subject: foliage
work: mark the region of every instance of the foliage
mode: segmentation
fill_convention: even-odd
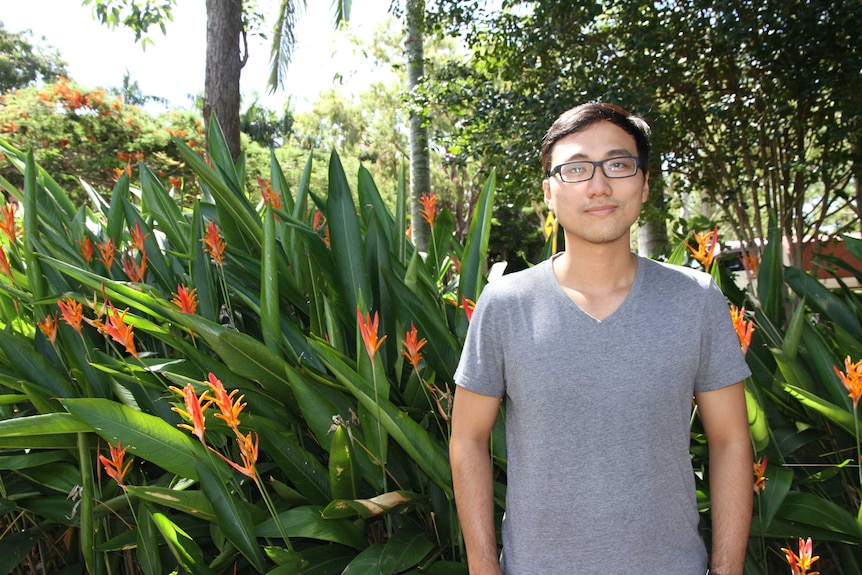
[[[86,199],[89,186],[98,189],[111,189],[121,170],[144,159],[162,178],[169,178],[178,191],[185,183],[194,184],[194,175],[185,165],[171,140],[174,136],[196,150],[203,150],[204,143],[203,128],[199,119],[189,112],[172,112],[155,119],[133,106],[128,105],[119,97],[99,88],[88,90],[65,78],[61,78],[54,83],[13,91],[2,96],[0,111],[0,133],[21,150],[33,149],[37,161],[51,174],[57,174],[60,184],[70,192],[70,196],[79,203]],[[22,179],[15,167],[0,168],[0,175],[19,186]]]
[[[402,184],[395,213],[386,208],[368,172],[360,167],[356,188],[359,210],[337,154],[331,155],[326,198],[309,193],[310,161],[294,194],[287,187],[280,167],[274,160],[262,207],[255,208],[243,191],[244,164],[233,164],[215,121],[207,161],[177,138],[173,141],[213,202],[179,209],[156,174],[142,164],[140,202],[130,194],[130,176],[124,172],[114,186],[110,203],[78,208],[32,159],[1,140],[3,150],[25,174],[24,192],[6,187],[25,209],[1,248],[10,268],[0,278],[0,384],[8,391],[1,399],[2,527],[20,535],[0,541],[7,570],[23,569],[52,544],[51,568],[110,572],[166,573],[176,569],[191,573],[277,572],[294,573],[464,573],[446,454],[451,378],[468,319],[456,302],[476,299],[481,287],[494,187],[493,177],[487,182],[465,246],[451,242],[452,217],[445,211],[435,214],[436,250],[424,261],[405,238],[405,192]]]
[[[65,64],[56,50],[44,49],[33,45],[30,40],[32,34],[28,31],[15,33],[7,30],[0,21],[0,80],[0,95],[12,90],[19,89],[32,85],[40,80],[50,82],[66,74]]]
[[[705,215],[721,220],[750,246],[766,236],[766,213],[775,212],[781,234],[788,238],[816,237],[818,233],[837,233],[859,226],[859,188],[851,178],[859,173],[859,92],[862,80],[858,73],[862,28],[857,17],[858,2],[751,1],[709,2],[697,0],[679,3],[619,1],[575,4],[545,1],[503,3],[503,9],[483,16],[473,0],[440,0],[435,14],[439,27],[462,33],[473,53],[469,64],[458,64],[434,86],[433,99],[463,111],[455,147],[467,156],[483,156],[500,167],[501,195],[514,204],[537,193],[538,149],[546,127],[563,109],[593,99],[614,101],[652,121],[656,156],[651,168],[653,180],[664,178],[668,197],[694,207],[704,202],[714,210]]]

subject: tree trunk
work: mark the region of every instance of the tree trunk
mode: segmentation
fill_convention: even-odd
[[[241,0],[206,0],[207,20],[205,82],[204,106],[203,115],[208,128],[211,113],[215,115],[223,131],[232,158],[236,161],[240,152],[240,79],[241,69],[244,63],[240,53],[240,41],[243,31]]]
[[[410,172],[411,214],[412,237],[415,244],[421,252],[428,252],[430,229],[427,223],[420,215],[420,199],[423,194],[430,194],[430,158],[428,142],[428,132],[423,114],[418,110],[415,102],[411,102],[409,120]],[[408,69],[408,85],[411,92],[411,101],[424,77],[424,25],[425,5],[424,0],[406,0],[406,28],[405,51]]]

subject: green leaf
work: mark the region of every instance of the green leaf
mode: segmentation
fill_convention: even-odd
[[[303,538],[314,539],[342,544],[355,549],[364,549],[367,545],[363,529],[351,521],[340,519],[324,519],[321,513],[323,508],[319,506],[304,506],[291,509],[279,514],[279,518],[283,526],[291,538]],[[270,518],[258,525],[255,532],[258,537],[281,537],[274,520]]]
[[[0,438],[25,438],[43,435],[62,435],[93,431],[92,427],[66,413],[52,413],[48,414],[21,417],[0,421]]]
[[[228,476],[222,478],[209,467],[198,462],[197,471],[203,491],[209,499],[215,513],[219,527],[228,539],[254,567],[258,572],[262,571],[264,566],[264,559],[255,537],[254,526],[251,516],[247,509],[241,504],[240,495],[233,493],[227,488]]]
[[[136,534],[136,546],[135,555],[138,564],[145,575],[160,575],[162,572],[162,567],[160,563],[157,534],[157,529],[153,519],[152,513],[148,505],[142,501],[138,508],[138,516]]]
[[[755,451],[762,451],[769,443],[769,430],[765,412],[754,394],[748,388],[748,384],[746,384],[745,394],[748,420],[751,437]]]
[[[357,499],[361,475],[352,443],[352,439],[344,423],[339,422],[335,427],[330,447],[328,464],[332,498],[337,499]]]
[[[162,513],[158,512],[152,514],[152,519],[172,553],[182,567],[192,575],[217,575],[208,567],[201,550],[192,538]]]
[[[475,210],[471,220],[461,265],[461,274],[459,284],[459,302],[462,296],[473,301],[477,301],[482,285],[487,254],[491,224],[496,182],[496,172],[492,171],[477,201]]]
[[[788,384],[784,384],[784,389],[791,395],[797,399],[804,405],[813,409],[839,425],[851,434],[855,435],[856,430],[853,413],[826,401],[819,397],[801,388]]]
[[[142,211],[149,213],[158,224],[159,231],[163,233],[172,249],[185,254],[190,253],[189,239],[190,225],[177,205],[176,200],[172,198],[156,176],[150,169],[142,165],[141,170]]]
[[[356,210],[347,180],[337,153],[332,152],[329,167],[329,192],[326,202],[327,218],[330,234],[331,250],[334,258],[337,284],[340,297],[344,300],[341,310],[345,317],[352,318],[358,305],[360,292],[366,299],[371,296],[368,270],[363,259],[364,243]]]
[[[763,252],[761,264],[758,270],[757,285],[757,293],[758,299],[761,303],[761,308],[771,323],[776,326],[784,324],[785,291],[782,241],[780,231],[776,224],[774,212],[769,214],[769,221],[768,242]]]
[[[69,399],[60,401],[72,416],[90,426],[99,435],[115,445],[120,441],[133,454],[157,465],[170,472],[185,478],[197,479],[196,460],[209,461],[209,457],[200,444],[192,439],[190,435],[176,428],[160,418],[133,410],[116,402],[104,399]]]
[[[279,343],[281,339],[278,274],[277,269],[277,252],[274,214],[272,208],[267,208],[264,219],[264,234],[261,275],[260,282],[261,293],[260,298],[260,312],[261,330],[264,342],[272,353],[277,354],[279,349]]]
[[[765,472],[766,486],[759,495],[755,495],[755,518],[758,519],[758,513],[765,529],[767,529],[783,503],[790,490],[793,479],[793,471],[774,461],[770,466],[769,462]]]
[[[125,487],[129,494],[143,501],[147,501],[168,507],[212,523],[216,516],[209,498],[204,492],[197,490],[180,490],[155,486],[138,486],[130,485]]]
[[[805,298],[806,303],[814,310],[825,316],[820,319],[828,319],[838,324],[849,333],[858,338],[862,336],[862,325],[854,311],[845,304],[833,293],[814,277],[798,268],[788,266],[784,275],[788,285],[799,295]]]
[[[838,540],[856,544],[862,543],[862,531],[854,516],[846,510],[829,500],[809,493],[794,492],[788,493],[776,516],[777,518],[812,526],[832,532]]]
[[[381,570],[385,573],[392,573],[401,572],[416,565],[426,557],[435,547],[434,543],[430,541],[425,533],[403,528],[395,532],[385,545],[380,560]]]
[[[5,573],[13,573],[17,567],[21,564],[38,542],[42,535],[40,529],[31,529],[24,531],[19,531],[7,532],[0,540],[0,572]]]

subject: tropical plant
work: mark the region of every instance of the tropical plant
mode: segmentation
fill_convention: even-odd
[[[308,191],[310,161],[294,194],[289,191],[278,163],[273,160],[270,180],[259,182],[265,202],[256,209],[244,194],[245,165],[232,161],[217,122],[212,122],[207,159],[178,139],[174,142],[212,201],[181,210],[148,167],[140,165],[140,190],[133,190],[125,171],[114,185],[110,201],[76,208],[59,185],[27,155],[0,139],[3,154],[24,174],[25,188],[4,187],[23,207],[23,219],[11,207],[4,211],[0,284],[0,383],[8,393],[0,397],[0,464],[2,468],[0,570],[168,573],[177,569],[190,573],[465,573],[446,455],[451,378],[469,318],[460,302],[475,301],[482,284],[494,186],[493,174],[487,182],[464,247],[452,242],[452,215],[432,209],[434,248],[424,260],[406,238],[406,195],[403,177],[395,213],[386,208],[366,170],[359,168],[355,199],[337,154],[330,158],[328,196],[322,198]]]

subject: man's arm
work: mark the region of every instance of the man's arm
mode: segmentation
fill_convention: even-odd
[[[712,546],[711,571],[717,575],[742,575],[751,521],[753,494],[753,461],[743,382],[713,391],[698,393],[695,397],[707,437],[709,452],[709,477],[712,520]]]
[[[495,529],[492,469],[489,450],[489,440],[500,406],[499,398],[482,395],[457,386],[454,398],[452,416],[452,431],[450,441],[450,455],[456,504],[466,547],[470,575],[501,575],[499,563]]]

